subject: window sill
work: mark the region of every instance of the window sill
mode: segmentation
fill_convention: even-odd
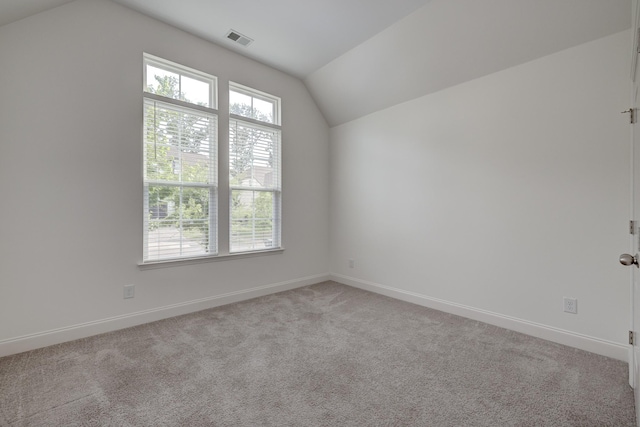
[[[246,252],[242,252],[222,255],[187,258],[162,260],[143,262],[138,263],[138,267],[140,270],[144,270],[179,266],[231,260],[279,254],[284,253],[284,248],[278,248],[269,250]]]

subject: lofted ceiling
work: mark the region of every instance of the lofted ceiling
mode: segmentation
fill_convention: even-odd
[[[257,0],[113,0],[116,2],[155,18],[295,76],[303,78],[350,49],[363,42],[428,2],[428,0]],[[246,47],[236,44],[225,37],[230,28],[254,40],[252,44]]]
[[[631,0],[270,0],[103,0],[116,2],[295,76],[303,79],[331,127],[378,110],[571,47],[631,28]],[[0,26],[63,4],[70,0],[0,0]],[[243,47],[227,39],[226,35],[230,28],[255,40],[250,46]]]
[[[294,76],[302,78],[426,4],[430,0],[267,0],[112,0],[118,3],[271,66]],[[66,3],[71,0],[0,0],[0,26]],[[232,29],[253,39],[254,43],[245,47],[231,41],[225,36]]]
[[[330,125],[335,126],[379,110],[551,54],[572,47],[629,29],[631,25],[631,0],[432,0],[427,4],[305,78],[305,83]]]

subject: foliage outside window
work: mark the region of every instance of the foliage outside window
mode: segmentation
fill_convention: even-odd
[[[143,132],[144,164],[144,231],[143,262],[204,256],[217,254],[217,141],[216,78],[189,68],[145,54],[144,59],[144,128]]]
[[[229,101],[230,99],[229,147],[230,215],[230,252],[241,252],[266,250],[280,247],[281,211],[281,188],[280,165],[281,153],[280,98],[234,83],[230,83]]]

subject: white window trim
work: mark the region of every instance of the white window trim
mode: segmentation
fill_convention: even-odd
[[[228,159],[220,159],[220,152],[228,154],[229,142],[228,135],[221,133],[220,112],[218,108],[218,96],[219,90],[217,77],[189,67],[184,66],[144,52],[143,57],[143,98],[169,103],[182,107],[216,115],[218,123],[216,134],[215,155],[217,161],[215,165],[218,174],[215,185],[217,213],[214,223],[215,245],[217,253],[200,256],[143,260],[137,263],[140,270],[155,269],[186,265],[232,260],[281,254],[285,251],[282,239],[282,209],[281,205],[282,183],[282,177],[277,192],[279,221],[276,225],[279,238],[279,246],[273,248],[244,251],[230,252],[231,224],[231,202],[232,188],[228,183],[229,169]],[[184,101],[146,92],[147,84],[147,65],[153,66],[203,82],[211,82],[210,107],[193,104]],[[279,159],[279,172],[281,177],[282,145],[281,106],[281,99],[267,93],[230,81],[228,89],[237,91],[255,98],[274,103],[274,123],[270,123],[229,113],[229,105],[225,106],[227,116],[231,120],[237,120],[280,131]],[[222,232],[223,242],[218,241],[221,226],[228,230],[226,237]],[[143,180],[145,185],[156,183],[152,180]],[[227,184],[225,188],[220,188],[221,184]]]
[[[229,91],[235,91],[251,97],[273,103],[274,109],[273,123],[271,123],[235,114],[229,114],[229,121],[243,122],[256,127],[260,127],[278,132],[277,156],[278,160],[277,165],[278,185],[273,188],[256,188],[229,184],[229,206],[228,210],[229,214],[229,254],[248,254],[265,251],[262,249],[238,250],[231,250],[231,240],[233,219],[232,218],[232,199],[234,190],[255,191],[269,192],[273,194],[273,205],[274,219],[272,234],[277,244],[274,250],[283,248],[282,237],[282,139],[281,114],[281,98],[275,96],[259,90],[230,81],[229,84]],[[229,147],[231,144],[231,136],[229,136]]]
[[[281,124],[281,98],[238,83],[229,80],[229,90],[231,90],[269,102],[274,102],[274,123],[269,123],[233,114],[235,116],[239,119],[245,120],[246,119],[253,120],[257,123],[263,125],[271,125],[280,128]]]
[[[176,102],[179,105],[191,108],[201,108],[208,109],[203,111],[215,110],[218,115],[218,81],[217,77],[186,66],[181,65],[147,53],[143,53],[143,92],[145,96],[150,95],[165,100],[169,99]],[[189,103],[179,100],[165,97],[147,92],[146,89],[148,84],[147,75],[147,65],[151,65],[160,68],[206,83],[213,82],[210,86],[211,91],[210,96],[211,105],[208,107],[200,106],[196,104]],[[181,91],[181,86],[178,90]]]
[[[283,247],[278,248],[246,252],[239,252],[224,254],[186,258],[159,260],[140,262],[136,265],[142,270],[169,267],[179,265],[186,265],[222,261],[228,261],[238,259],[257,257],[279,254],[283,253],[286,249]]]
[[[206,259],[217,257],[219,248],[218,236],[219,221],[217,212],[219,207],[219,186],[218,177],[219,171],[218,134],[217,85],[217,77],[149,54],[143,53],[143,104],[147,105],[147,101],[162,103],[182,109],[202,112],[212,116],[216,124],[212,142],[211,153],[213,160],[210,165],[214,170],[209,183],[179,182],[149,179],[145,179],[146,156],[143,156],[143,182],[146,200],[146,192],[149,185],[156,185],[177,186],[181,188],[209,188],[209,234],[208,238],[210,253],[200,256],[187,256],[153,259],[145,259],[147,252],[148,220],[146,213],[149,209],[145,201],[143,205],[145,214],[143,218],[143,261],[137,264],[141,266],[163,263],[173,263],[201,258]],[[210,89],[209,98],[210,107],[195,104],[147,92],[147,64],[176,74],[201,81],[208,84]],[[144,150],[145,143],[144,136],[142,142]],[[177,92],[182,93],[180,85]]]

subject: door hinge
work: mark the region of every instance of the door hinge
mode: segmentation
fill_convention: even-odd
[[[631,220],[629,222],[629,234],[635,234],[634,230],[635,228],[635,221]]]
[[[635,109],[633,108],[629,108],[629,109],[622,112],[623,114],[628,113],[630,114],[630,124],[634,124],[635,122]]]
[[[629,331],[629,343],[630,345],[634,345],[634,333],[633,331]]]

